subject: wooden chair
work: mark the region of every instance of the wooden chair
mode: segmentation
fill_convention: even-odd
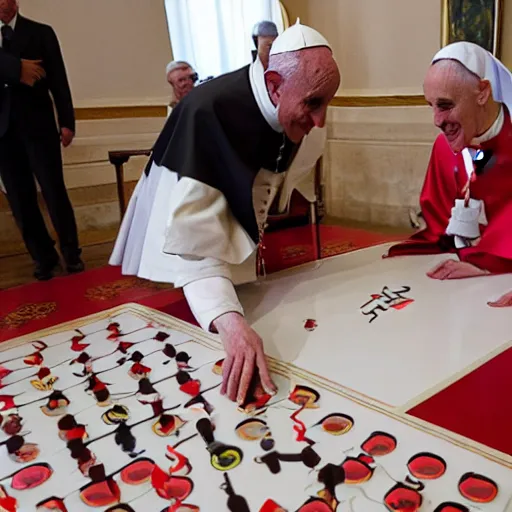
[[[269,215],[267,221],[268,226],[266,231],[278,231],[286,228],[306,225],[310,225],[312,229],[313,240],[315,245],[315,258],[320,260],[321,256],[320,231],[320,222],[325,214],[325,210],[322,177],[322,158],[320,158],[315,165],[314,174],[314,185],[316,201],[311,203],[296,190],[292,194],[289,207],[288,212],[281,214]]]
[[[126,201],[124,185],[124,164],[126,164],[132,156],[150,156],[151,152],[151,149],[143,149],[141,150],[116,150],[108,152],[110,163],[115,166],[117,190],[121,219],[123,218],[126,210]]]

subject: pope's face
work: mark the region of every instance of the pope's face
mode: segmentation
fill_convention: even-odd
[[[458,69],[459,64],[453,62],[445,63],[441,62],[430,67],[424,82],[424,92],[426,100],[433,109],[434,123],[438,128],[442,130],[453,152],[459,152],[469,145],[473,138],[481,135],[480,130],[482,123],[482,106],[486,97],[486,88],[489,84]]]
[[[5,23],[9,23],[15,15],[18,9],[17,4],[17,0],[0,0],[0,20]]]
[[[328,48],[312,48],[299,52],[300,56],[297,69],[292,75],[285,78],[276,86],[270,88],[270,96],[278,107],[278,115],[279,121],[289,139],[297,143],[315,127],[324,127],[328,105],[338,89],[340,81],[340,74],[331,52]]]

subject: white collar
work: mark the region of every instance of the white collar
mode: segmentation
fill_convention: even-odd
[[[18,15],[18,13],[16,13],[12,19],[7,25],[9,25],[14,31],[15,28]],[[1,20],[0,22],[0,26],[6,25],[5,22],[4,24]]]
[[[504,109],[502,105],[498,116],[493,124],[485,133],[480,136],[475,138],[471,141],[471,145],[478,145],[491,139],[498,135],[501,131],[503,127],[504,121]]]
[[[275,132],[283,132],[283,128],[281,126],[278,119],[278,110],[273,104],[269,96],[264,76],[264,68],[259,58],[256,59],[249,68],[249,75],[252,91],[262,115]]]

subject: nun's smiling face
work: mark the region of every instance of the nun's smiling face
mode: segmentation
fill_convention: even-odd
[[[474,138],[482,134],[485,128],[486,117],[484,108],[491,95],[491,88],[488,81],[481,80],[463,67],[460,63],[450,60],[442,60],[431,66],[427,74],[424,84],[424,93],[427,101],[433,110],[434,124],[443,131],[450,146],[454,152],[459,152],[469,145]]]
[[[340,73],[330,50],[325,47],[316,47],[271,57],[269,70],[266,75],[267,86],[271,100],[278,108],[278,118],[280,123],[289,139],[295,143],[299,143],[314,127],[323,127],[325,124],[327,108],[338,88],[340,83]]]

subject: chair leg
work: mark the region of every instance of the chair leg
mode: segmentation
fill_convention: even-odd
[[[116,170],[116,177],[118,197],[120,213],[121,220],[123,219],[126,209],[125,195],[124,184],[124,167],[122,163],[115,166]]]
[[[315,258],[317,260],[321,259],[321,245],[320,226],[317,211],[317,202],[312,202],[314,203],[310,203],[310,223],[312,234],[314,250]]]

